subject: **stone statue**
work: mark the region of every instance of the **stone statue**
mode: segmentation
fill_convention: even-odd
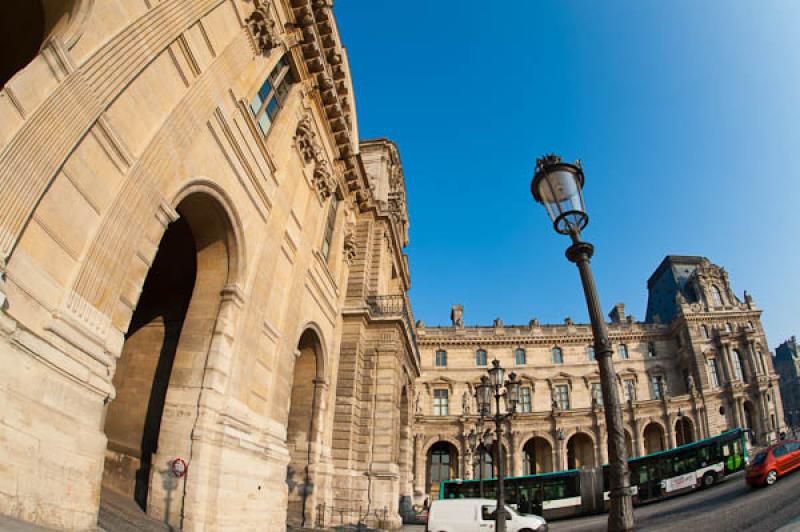
[[[462,411],[464,415],[471,415],[471,396],[468,390],[465,390],[462,396]]]
[[[695,386],[694,379],[693,377],[690,373],[687,378],[687,384],[688,390],[691,395],[694,395],[696,391]]]
[[[417,391],[415,399],[415,408],[416,414],[422,414],[421,393],[420,391]]]

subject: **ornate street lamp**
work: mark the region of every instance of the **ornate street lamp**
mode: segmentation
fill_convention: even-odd
[[[610,505],[607,529],[614,532],[633,530],[634,526],[631,491],[629,480],[623,423],[618,390],[615,384],[615,374],[611,357],[613,352],[608,337],[607,327],[603,317],[590,262],[594,249],[592,245],[580,240],[580,232],[587,226],[589,218],[585,210],[582,192],[584,176],[580,161],[565,164],[557,155],[548,155],[538,160],[531,186],[533,198],[545,207],[557,233],[571,236],[572,244],[566,252],[566,257],[578,267],[582,282],[593,333],[596,358],[599,368],[608,436],[610,495]]]
[[[502,424],[504,420],[514,414],[519,400],[519,392],[520,384],[515,373],[510,373],[507,382],[505,378],[505,370],[495,358],[492,363],[492,367],[487,370],[489,375],[481,377],[481,384],[478,388],[479,402],[479,408],[484,406],[488,415],[492,395],[494,395],[495,403],[494,419],[495,423],[495,441],[498,489],[495,516],[495,532],[506,532],[506,521],[504,479],[505,474],[502,438]],[[500,399],[506,397],[507,412],[501,414]]]
[[[683,417],[684,415],[680,406],[676,414],[678,421],[680,438],[681,442],[680,445],[684,445],[686,443],[685,439],[684,428]]]

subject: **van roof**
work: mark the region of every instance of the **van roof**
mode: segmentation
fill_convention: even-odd
[[[497,500],[493,499],[467,498],[461,499],[438,499],[434,500],[432,504],[455,503],[477,503],[483,505],[496,505]]]

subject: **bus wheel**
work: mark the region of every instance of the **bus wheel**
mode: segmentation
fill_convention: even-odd
[[[774,470],[770,470],[772,471],[769,471],[765,479],[765,484],[766,486],[770,486],[776,483],[777,479],[777,472]]]
[[[716,475],[712,472],[707,472],[702,478],[702,486],[705,488],[709,487],[714,485],[716,481]]]

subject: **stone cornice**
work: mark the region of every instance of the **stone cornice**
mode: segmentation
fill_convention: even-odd
[[[422,347],[453,346],[523,346],[546,347],[570,345],[592,345],[593,339],[591,331],[587,332],[574,333],[561,332],[551,335],[533,334],[529,332],[510,335],[496,335],[490,332],[493,329],[485,329],[486,334],[469,335],[462,331],[469,331],[469,329],[452,330],[445,334],[438,332],[429,336],[431,329],[419,329],[418,344]],[[638,331],[608,331],[612,342],[655,340],[655,339],[666,340],[672,338],[669,330],[665,328],[661,330],[651,331],[642,330]]]

